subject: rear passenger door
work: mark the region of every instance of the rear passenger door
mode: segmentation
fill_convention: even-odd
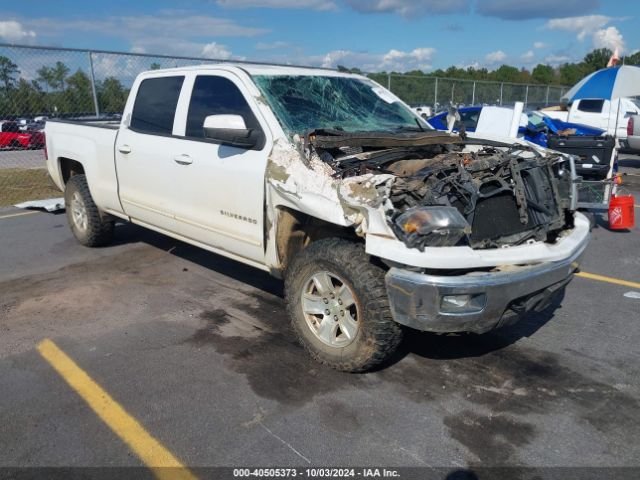
[[[127,127],[121,127],[116,141],[115,154],[120,200],[125,213],[137,221],[175,233],[179,233],[178,223],[175,219],[176,193],[174,175],[178,166],[173,159],[177,155],[176,140],[172,138],[176,109],[185,77],[175,74],[143,79],[138,86],[133,105]]]
[[[180,109],[176,119],[177,155],[184,160],[173,176],[172,181],[180,193],[174,206],[181,232],[188,237],[208,245],[220,248],[243,258],[260,262],[264,262],[264,180],[267,161],[272,145],[272,137],[267,124],[258,111],[254,95],[250,91],[251,86],[233,73],[226,71],[211,70],[206,73],[194,73],[187,77]],[[212,115],[241,115],[247,128],[261,131],[266,141],[252,149],[247,149],[217,144],[204,136],[203,124],[205,117]]]

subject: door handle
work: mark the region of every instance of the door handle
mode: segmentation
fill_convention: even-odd
[[[125,144],[118,147],[118,151],[123,154],[127,154],[131,152],[131,147],[128,145]]]
[[[193,163],[193,159],[188,155],[186,154],[182,154],[174,157],[174,161],[179,164],[182,165],[188,165]]]

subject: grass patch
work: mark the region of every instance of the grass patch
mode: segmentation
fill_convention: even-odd
[[[60,197],[62,194],[54,184],[50,178],[46,169],[33,169],[7,168],[5,169],[0,169],[0,207],[8,206],[25,201],[43,199],[56,197]]]

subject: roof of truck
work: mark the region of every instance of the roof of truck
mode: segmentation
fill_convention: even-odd
[[[237,69],[245,71],[250,75],[296,75],[335,76],[346,77],[358,75],[326,68],[293,66],[272,64],[263,64],[235,62],[222,62],[216,63],[173,68],[172,69],[152,70],[145,73],[168,72],[178,72],[198,70],[217,69],[233,70]]]

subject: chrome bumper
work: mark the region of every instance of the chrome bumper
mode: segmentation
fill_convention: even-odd
[[[460,276],[437,276],[418,273],[392,267],[386,275],[386,284],[393,316],[396,322],[419,330],[437,332],[470,332],[481,333],[515,322],[522,313],[533,310],[540,311],[548,306],[554,295],[562,290],[571,279],[578,268],[589,239],[588,234],[570,256],[563,260],[522,267],[510,267],[504,271],[490,272],[475,272]],[[468,305],[457,310],[442,297],[463,296],[469,295]]]

